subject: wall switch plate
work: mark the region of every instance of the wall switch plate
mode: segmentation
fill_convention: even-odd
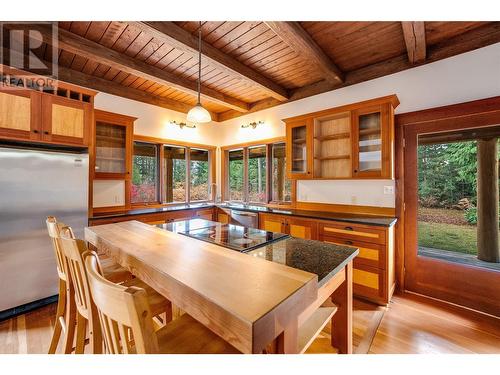
[[[388,195],[393,194],[394,194],[394,186],[384,186],[384,194]]]

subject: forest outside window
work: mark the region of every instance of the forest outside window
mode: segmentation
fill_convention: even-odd
[[[156,145],[142,142],[134,142],[133,167],[131,194],[131,203],[149,203],[158,201],[158,148]]]
[[[192,148],[188,146],[134,141],[132,192],[131,193],[131,202],[137,205],[154,203],[159,204],[200,202],[210,200],[210,191],[213,171],[212,149]]]
[[[258,203],[262,204],[271,203],[282,203],[291,201],[291,184],[290,180],[286,178],[286,167],[285,146],[285,142],[279,142],[231,149],[227,149],[225,153],[226,177],[225,185],[226,187],[225,200],[249,203]]]

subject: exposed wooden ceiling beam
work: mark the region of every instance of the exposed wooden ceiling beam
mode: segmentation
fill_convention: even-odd
[[[340,83],[344,81],[344,76],[342,72],[331,60],[302,26],[297,22],[265,21],[266,25],[272,30],[287,44],[298,54],[301,56],[310,64],[316,65],[324,74],[324,78],[328,81],[335,83]]]
[[[153,95],[147,92],[133,88],[124,86],[114,82],[98,77],[90,75],[64,67],[57,66],[57,76],[58,80],[99,91],[137,101],[184,113],[187,113],[193,106],[171,99]],[[3,57],[12,56],[19,53],[3,48]],[[213,121],[218,121],[218,113],[210,112]],[[53,65],[51,62],[41,60],[47,66]],[[0,63],[7,63],[6,60]]]
[[[112,67],[121,71],[141,77],[148,80],[162,84],[193,95],[197,94],[197,85],[195,81],[191,81],[178,76],[176,74],[166,71],[124,54],[62,29],[58,29],[58,36],[57,47],[66,51]],[[201,90],[202,96],[206,99],[237,111],[242,112],[248,112],[248,103],[229,96],[205,86],[202,86]],[[31,30],[37,30],[41,34],[33,33],[29,35],[37,39],[52,45],[56,44],[52,37],[51,27],[45,25],[37,24],[24,25],[20,24],[18,28],[27,27]]]
[[[85,74],[68,68],[58,67],[58,79],[70,83],[89,88],[102,92],[153,105],[183,113],[187,113],[193,106],[175,100],[154,95],[144,91],[129,87],[127,87],[105,79]],[[210,112],[212,121],[218,122],[218,113]]]
[[[415,22],[401,22],[404,38],[408,55],[408,59],[411,64],[416,64],[425,61],[426,57],[426,49],[425,26],[423,21]]]
[[[287,100],[289,95],[287,90],[273,81],[209,44],[204,42],[202,45],[202,53],[204,62],[218,68],[226,73],[244,80],[266,91],[272,97],[282,101]],[[173,22],[130,22],[129,24],[165,43],[182,51],[192,54],[198,54],[198,38]]]
[[[292,91],[289,102],[337,89],[402,71],[415,67],[408,60],[407,54],[393,58],[346,73],[345,82],[337,84],[324,80]],[[487,25],[482,26],[434,45],[428,47],[426,60],[417,65],[433,62],[500,42],[500,22],[493,22]],[[282,104],[280,102],[268,100],[264,100],[253,103],[250,103],[249,113],[255,112]],[[242,114],[232,110],[219,113],[219,121],[221,122],[242,116]]]

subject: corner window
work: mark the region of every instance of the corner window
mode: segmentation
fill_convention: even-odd
[[[224,154],[225,160],[226,179],[225,184],[226,185],[224,200],[248,203],[261,203],[259,204],[291,202],[291,182],[286,176],[286,169],[285,142],[279,142],[232,149],[226,149]]]

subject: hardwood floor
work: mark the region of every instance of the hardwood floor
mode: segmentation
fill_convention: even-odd
[[[493,353],[500,354],[500,320],[474,312],[423,297],[410,294],[396,295],[387,309],[359,300],[354,300],[354,313],[353,332],[354,352],[359,354],[368,353],[436,353]],[[46,353],[51,337],[56,305],[52,304],[37,310],[0,323],[0,353]],[[306,353],[334,353],[335,351],[330,345],[329,327],[327,326]]]

